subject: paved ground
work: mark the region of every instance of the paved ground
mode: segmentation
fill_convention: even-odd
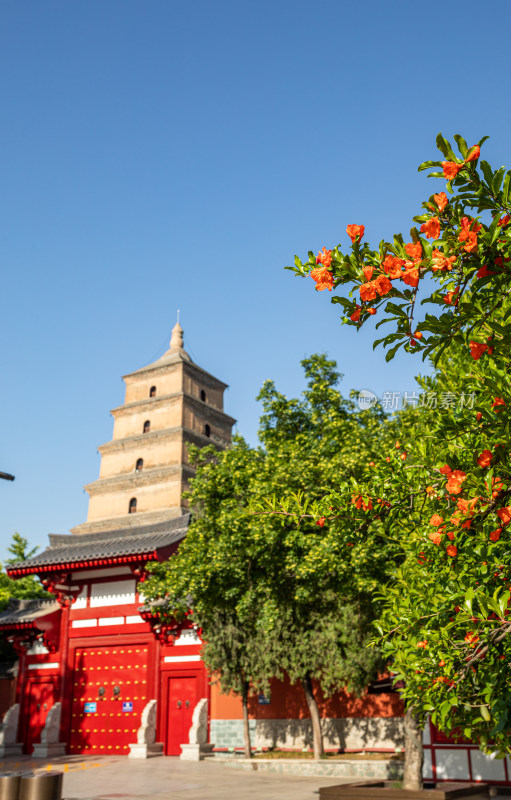
[[[172,757],[141,760],[114,757],[92,758],[67,757],[55,760],[50,764],[25,757],[17,761],[12,760],[0,762],[0,772],[31,769],[55,769],[64,771],[63,796],[66,800],[144,800],[228,800],[316,800],[318,787],[343,783],[342,779],[335,778],[302,777],[241,771],[219,765],[210,761],[196,762],[184,762]]]

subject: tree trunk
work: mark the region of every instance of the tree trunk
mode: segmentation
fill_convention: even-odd
[[[324,754],[322,733],[321,728],[321,722],[318,708],[316,700],[314,696],[311,677],[308,673],[305,678],[301,681],[305,694],[312,724],[313,738],[314,759],[318,759]]]
[[[244,750],[244,754],[245,758],[252,758],[249,721],[248,710],[248,700],[249,682],[245,681],[243,685],[242,698],[243,720]]]
[[[404,768],[403,789],[410,790],[418,790],[422,789],[423,749],[423,732],[413,714],[413,708],[407,708],[404,720],[405,744],[405,761]]]

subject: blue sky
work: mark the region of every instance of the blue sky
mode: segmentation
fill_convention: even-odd
[[[0,7],[0,60],[3,146],[0,233],[3,285],[1,300],[1,469],[16,474],[15,484],[1,481],[3,542],[17,529],[34,544],[45,545],[47,532],[64,533],[87,517],[87,497],[81,486],[97,477],[100,462],[95,448],[112,437],[109,410],[124,401],[121,375],[157,358],[165,350],[179,307],[187,348],[196,362],[230,384],[225,409],[238,419],[238,430],[255,444],[259,409],[254,399],[264,379],[272,377],[287,395],[303,389],[300,359],[313,352],[326,351],[344,372],[344,389],[410,390],[421,362],[404,357],[387,366],[381,350],[371,351],[372,330],[360,332],[339,325],[339,311],[307,281],[281,269],[297,254],[346,241],[346,223],[365,223],[367,239],[374,242],[399,230],[407,231],[424,195],[444,187],[416,172],[417,163],[436,156],[435,135],[461,132],[470,143],[489,133],[484,155],[492,164],[509,164],[510,96],[509,32],[511,8],[508,2],[454,4],[436,6],[408,3],[277,0],[184,3],[173,0],[23,0],[4,0]]]

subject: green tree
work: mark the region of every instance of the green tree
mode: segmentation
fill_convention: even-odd
[[[11,579],[0,565],[0,610],[4,610],[11,598],[29,599],[49,596],[37,577],[32,575],[16,580]],[[37,552],[37,547],[28,550],[28,540],[23,537],[16,531],[8,548],[11,557],[5,560],[8,566],[31,557]]]
[[[219,679],[223,692],[236,692],[242,697],[244,728],[245,754],[250,757],[251,749],[248,719],[248,692],[254,673],[266,675],[267,669],[267,656],[262,639],[264,631],[257,633],[258,583],[261,567],[261,539],[265,521],[247,518],[247,507],[252,487],[256,484],[264,462],[262,453],[249,447],[241,437],[235,437],[232,448],[220,453],[212,446],[203,449],[191,448],[190,455],[197,471],[192,484],[191,503],[195,517],[177,555],[164,564],[157,564],[152,567],[152,577],[143,585],[146,598],[159,600],[155,612],[173,625],[189,618],[199,627],[204,640],[203,657],[215,681]]]
[[[403,693],[409,708],[408,720],[422,723],[429,713],[435,724],[447,732],[460,731],[500,758],[510,752],[511,730],[509,589],[510,571],[511,476],[509,464],[511,395],[509,389],[511,329],[510,279],[511,275],[510,170],[495,170],[479,158],[484,139],[469,149],[461,136],[455,136],[460,156],[455,155],[450,143],[439,134],[437,144],[446,161],[426,161],[418,170],[433,168],[432,177],[447,178],[446,190],[427,198],[407,244],[400,234],[374,248],[362,241],[365,226],[347,225],[352,253],[344,253],[341,246],[310,256],[304,265],[297,257],[293,269],[299,275],[312,275],[319,290],[348,286],[349,293],[336,293],[331,300],[344,308],[344,323],[361,326],[383,307],[391,331],[377,341],[387,348],[386,360],[392,359],[399,348],[431,358],[437,370],[434,378],[422,381],[423,390],[457,398],[451,408],[427,411],[427,430],[420,422],[415,436],[407,435],[359,484],[354,498],[352,487],[337,481],[314,512],[325,517],[334,505],[343,511],[327,519],[341,543],[363,548],[383,534],[400,541],[403,558],[394,578],[383,590],[379,641],[405,685]],[[409,789],[420,783],[420,771],[405,774]],[[417,322],[421,298],[427,312]],[[352,291],[359,291],[359,302],[351,300]]]
[[[380,450],[387,431],[380,411],[361,411],[339,393],[336,365],[321,355],[303,361],[308,386],[301,399],[287,399],[270,381],[265,384],[259,397],[263,404],[260,432],[261,448],[253,449],[238,437],[229,450],[219,453],[210,448],[195,452],[197,472],[192,484],[191,503],[194,515],[190,530],[177,555],[164,565],[155,565],[152,579],[144,586],[147,597],[166,598],[165,609],[169,617],[181,618],[191,609],[207,643],[203,656],[211,671],[217,671],[223,690],[241,693],[248,732],[248,684],[263,690],[273,676],[281,677],[284,671],[303,686],[311,714],[315,755],[322,754],[322,738],[313,679],[329,694],[336,687],[347,685],[360,692],[382,662],[376,648],[357,660],[350,657],[367,640],[368,622],[374,613],[368,596],[381,582],[387,556],[392,556],[393,545],[381,544],[382,560],[374,560],[374,552],[357,550],[356,557],[340,561],[338,541],[324,530],[321,522],[305,511],[300,525],[284,503],[276,514],[268,514],[267,498],[286,490],[294,499],[319,502],[336,475],[356,483],[366,471],[366,465]],[[222,617],[228,626],[225,632],[217,622]]]
[[[11,598],[25,599],[48,598],[49,594],[44,588],[37,577],[32,575],[16,580],[11,579],[0,564],[0,612],[6,608]],[[30,557],[35,554],[37,548],[28,549],[28,541],[16,531],[8,548],[11,557],[6,560],[6,564],[10,565]],[[12,646],[2,639],[0,647],[0,659],[5,661],[17,659]]]

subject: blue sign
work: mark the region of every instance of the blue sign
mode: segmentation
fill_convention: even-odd
[[[84,713],[95,713],[97,710],[97,703],[95,702],[86,702],[84,705]]]
[[[270,698],[269,698],[262,694],[259,694],[258,697],[258,704],[262,705],[266,704],[270,704],[271,702]]]
[[[133,712],[133,702],[129,701],[127,701],[122,703],[122,711],[125,712]]]

